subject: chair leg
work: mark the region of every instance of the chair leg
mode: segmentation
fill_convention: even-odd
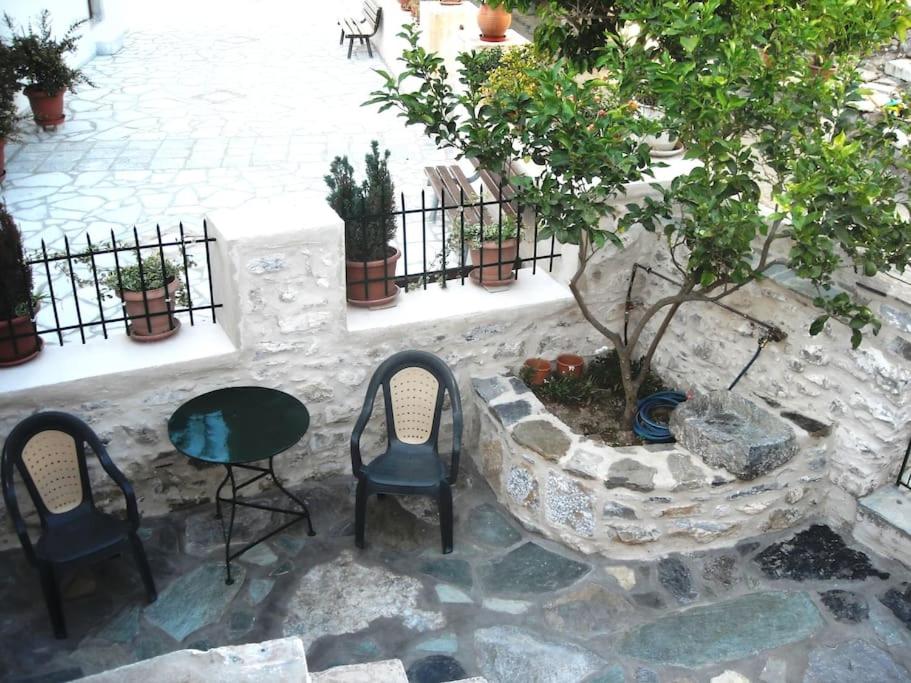
[[[358,548],[363,549],[365,545],[364,536],[365,538],[366,511],[366,507],[368,495],[366,481],[365,479],[359,479],[356,490],[355,513],[355,543]]]
[[[372,59],[373,56],[371,47],[370,40],[368,37],[366,40],[366,44],[368,52],[368,56]]]
[[[351,57],[354,43],[354,36],[350,37],[349,42],[348,59],[352,58]]]
[[[342,45],[343,45],[345,33],[343,28],[341,31],[341,35],[339,44]]]
[[[136,534],[130,534],[130,542],[132,547],[134,559],[141,576],[147,595],[147,599],[149,603],[155,602],[157,598],[157,592],[154,581],[141,540]]]
[[[440,519],[442,543],[442,551],[444,555],[453,552],[453,523],[452,494],[450,486],[444,483],[440,487],[438,495],[438,503]]]
[[[65,639],[67,636],[59,586],[53,569],[50,565],[44,564],[40,564],[39,570],[42,589],[51,621],[55,637],[59,639]]]

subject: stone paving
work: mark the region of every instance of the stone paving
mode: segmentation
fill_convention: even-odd
[[[304,640],[312,672],[344,664],[401,658],[413,683],[433,683],[481,674],[493,683],[547,683],[822,682],[881,683],[911,680],[911,572],[892,561],[863,553],[851,540],[820,524],[747,541],[727,550],[667,557],[653,562],[616,563],[607,558],[577,554],[521,529],[493,499],[490,489],[469,462],[456,492],[456,546],[453,554],[441,556],[434,504],[421,498],[370,500],[366,550],[355,549],[352,536],[353,490],[347,478],[315,482],[301,490],[313,509],[317,537],[307,537],[303,526],[293,527],[237,560],[234,585],[225,586],[219,526],[211,504],[143,521],[143,534],[159,590],[158,602],[148,606],[130,560],[111,560],[72,578],[65,607],[71,638],[60,642],[52,638],[36,577],[18,550],[0,553],[0,677],[12,681],[62,681],[183,648],[206,648],[298,635]],[[270,523],[269,513],[240,510],[241,539],[259,532]]]
[[[334,155],[348,155],[361,178],[364,156],[373,138],[392,151],[390,166],[398,191],[404,193],[408,208],[420,207],[424,165],[448,162],[453,156],[437,150],[418,128],[408,128],[391,112],[380,114],[361,105],[382,80],[372,71],[386,66],[359,48],[349,61],[338,41],[335,19],[345,6],[334,3],[292,3],[282,0],[181,2],[166,0],[133,15],[123,50],[111,57],[96,57],[84,69],[97,87],[84,86],[66,98],[67,122],[55,131],[41,131],[29,120],[22,122],[18,143],[7,144],[7,178],[0,187],[0,195],[19,225],[28,249],[38,249],[43,239],[49,251],[63,251],[66,235],[74,249],[84,249],[86,233],[95,241],[131,238],[134,225],[143,237],[153,235],[157,223],[170,236],[181,220],[189,233],[200,234],[203,216],[215,210],[237,208],[250,201],[295,193],[324,197],[327,191],[323,178]],[[420,221],[409,222],[410,271],[421,265]],[[89,318],[97,302],[93,287],[78,292]],[[439,251],[434,224],[430,224],[429,260]],[[209,299],[204,273],[197,284],[197,302]],[[62,274],[53,272],[57,291],[69,297]],[[40,322],[51,324],[48,306]],[[42,272],[36,282],[47,291]],[[75,315],[67,314],[65,322],[75,322]]]

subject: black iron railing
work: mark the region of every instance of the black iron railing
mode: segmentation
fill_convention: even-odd
[[[204,220],[201,234],[188,234],[182,223],[172,233],[164,233],[157,225],[153,236],[142,238],[135,227],[130,237],[118,237],[112,229],[109,241],[93,241],[89,235],[72,240],[64,236],[62,250],[49,248],[45,241],[27,257],[27,264],[31,266],[35,296],[32,301],[19,304],[18,317],[36,324],[14,325],[9,322],[0,327],[0,342],[12,346],[15,355],[19,355],[21,348],[51,340],[63,345],[77,337],[83,344],[100,333],[105,340],[121,332],[149,338],[153,331],[171,332],[184,320],[194,325],[198,322],[216,322],[216,310],[223,305],[215,302],[211,273],[210,245],[215,242]],[[127,303],[124,292],[135,292],[132,305]],[[156,285],[163,304],[157,306],[158,297],[151,291]]]
[[[486,199],[483,186],[478,195],[469,198],[464,191],[434,195],[430,203],[426,192],[421,192],[419,205],[408,207],[404,193],[398,198],[396,210],[371,216],[363,206],[358,219],[346,221],[346,242],[349,246],[346,276],[349,301],[372,300],[396,294],[398,288],[408,291],[435,283],[464,285],[467,279],[487,288],[505,287],[524,273],[535,273],[541,266],[552,272],[555,259],[560,257],[555,237],[539,240],[539,222],[536,212],[501,194],[493,199]],[[373,258],[352,256],[351,241],[363,252],[365,238],[374,240]],[[387,247],[384,230],[375,224],[393,220],[396,227],[394,245]]]

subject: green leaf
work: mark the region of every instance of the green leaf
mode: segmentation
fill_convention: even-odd
[[[809,329],[809,333],[811,336],[815,336],[819,334],[824,328],[829,318],[829,315],[823,315],[816,318],[812,323]]]

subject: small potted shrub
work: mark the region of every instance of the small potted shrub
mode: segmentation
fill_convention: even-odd
[[[55,127],[64,121],[63,97],[66,90],[74,92],[77,84],[93,85],[80,69],[74,69],[67,65],[65,55],[76,51],[80,36],[75,32],[86,20],[72,23],[60,40],[53,38],[49,12],[45,9],[40,15],[37,31],[30,24],[18,34],[10,16],[4,13],[4,20],[11,34],[11,46],[15,64],[17,78],[29,100],[35,122],[44,128]]]
[[[6,174],[5,163],[5,143],[13,138],[18,117],[15,98],[20,86],[17,82],[12,48],[0,39],[0,182]]]
[[[377,141],[371,141],[371,152],[366,155],[366,178],[361,185],[356,184],[353,168],[346,157],[336,157],[331,163],[330,174],[324,177],[330,191],[327,202],[345,222],[345,232],[347,300],[354,305],[371,307],[392,304],[400,290],[394,282],[396,267],[402,252],[388,244],[396,237],[394,188],[388,168],[389,150],[380,156]]]
[[[34,319],[38,301],[34,294],[31,268],[26,261],[19,231],[13,218],[0,203],[0,368],[18,365],[36,357],[41,350],[42,344],[38,335]]]
[[[483,224],[466,222],[463,229],[454,229],[448,239],[450,251],[460,255],[460,265],[466,265],[462,245],[467,249],[470,263],[473,267],[468,276],[476,283],[492,287],[502,287],[511,285],[514,281],[514,269],[518,253],[519,229],[516,221],[512,217],[502,216],[502,223],[495,221]]]
[[[171,314],[178,304],[184,307],[187,303],[186,285],[179,280],[180,265],[166,258],[162,261],[158,255],[142,259],[141,270],[138,262],[120,268],[119,273],[115,270],[107,271],[103,277],[103,283],[122,300],[129,323],[129,337],[138,342],[158,341],[176,334],[180,327],[180,321]]]

